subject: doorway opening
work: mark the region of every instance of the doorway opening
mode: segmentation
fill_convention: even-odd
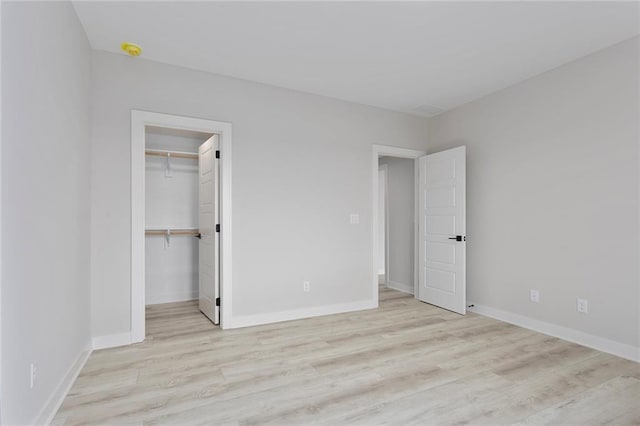
[[[231,276],[231,124],[185,117],[139,111],[132,111],[132,234],[131,267],[131,343],[145,340],[147,313],[154,317],[168,309],[208,319],[205,324],[219,324],[223,329],[230,324]]]
[[[384,290],[393,289],[411,293],[421,301],[462,314],[466,313],[466,148],[462,146],[427,155],[422,151],[373,144],[372,160],[373,194],[372,216],[373,220],[373,238],[372,279],[374,300],[379,304],[379,286],[383,252],[384,256]],[[398,197],[411,185],[410,166],[400,165],[409,158],[409,164],[413,164],[413,199],[409,196]],[[392,182],[403,173],[410,176],[402,179],[398,185]],[[386,175],[386,183],[379,183]],[[399,281],[399,277],[412,283]]]
[[[415,295],[418,284],[416,224],[417,220],[417,168],[416,163],[418,158],[425,155],[424,151],[381,145],[373,145],[372,167],[373,179],[373,260],[374,269],[373,288],[374,298],[378,304],[380,291],[390,288]]]
[[[162,306],[169,304],[166,309],[175,308],[179,302],[198,301],[198,303],[183,303],[180,307],[198,309],[215,324],[219,324],[219,304],[215,303],[219,293],[218,240],[213,232],[218,219],[219,204],[218,193],[219,176],[215,158],[210,151],[217,148],[217,135],[188,130],[151,126],[145,127],[145,302],[147,313],[152,305],[154,311],[162,311]]]
[[[414,289],[415,215],[415,160],[407,158],[401,158],[389,156],[381,156],[378,161],[379,185],[379,257],[380,261],[379,276],[379,281],[384,287],[413,295]]]

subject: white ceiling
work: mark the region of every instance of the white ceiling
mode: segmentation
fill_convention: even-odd
[[[120,44],[124,41],[136,42],[143,47],[143,58],[394,110],[429,116],[465,103],[634,36],[640,32],[639,2],[306,2],[74,2],[75,7],[93,48],[122,54]]]

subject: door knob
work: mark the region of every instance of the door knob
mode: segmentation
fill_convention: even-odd
[[[466,241],[466,236],[464,237],[460,235],[458,235],[454,237],[450,237],[447,239],[451,240],[462,241]]]

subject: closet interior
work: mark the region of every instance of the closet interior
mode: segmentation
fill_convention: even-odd
[[[218,285],[218,277],[214,277],[218,270],[216,257],[219,251],[212,248],[217,239],[213,225],[215,218],[213,212],[217,212],[217,176],[212,173],[217,171],[217,164],[212,164],[215,159],[215,151],[211,152],[212,143],[216,142],[218,136],[194,131],[146,126],[145,133],[145,297],[147,306],[168,303],[199,300],[200,310],[216,325],[218,321],[211,305],[218,291],[211,286]],[[211,227],[202,224],[211,221]],[[203,300],[203,295],[212,301]]]

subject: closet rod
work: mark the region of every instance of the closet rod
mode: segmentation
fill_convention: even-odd
[[[154,236],[165,236],[170,235],[172,236],[177,235],[196,236],[200,235],[199,229],[147,229],[145,231],[145,235]]]
[[[146,155],[151,156],[170,157],[175,158],[198,159],[199,157],[197,153],[184,152],[178,151],[156,150],[147,149],[145,152]]]

